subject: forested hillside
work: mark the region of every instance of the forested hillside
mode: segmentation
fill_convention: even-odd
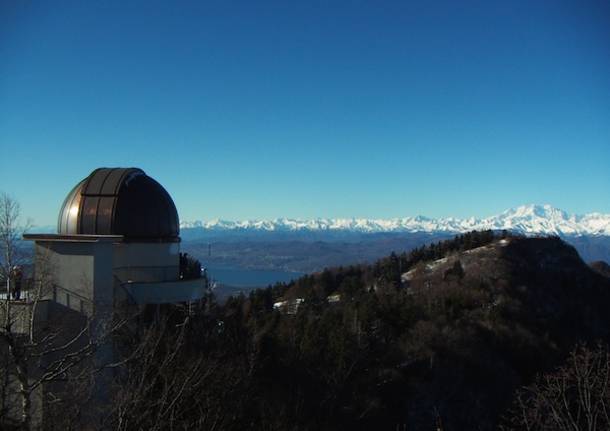
[[[389,256],[372,265],[328,269],[286,285],[281,284],[229,300],[223,307],[207,301],[202,312],[185,319],[176,313],[160,335],[150,338],[157,360],[132,359],[120,400],[124,429],[146,429],[171,417],[172,426],[223,429],[394,429],[492,430],[503,424],[509,426],[516,389],[533,382],[536,375],[563,363],[578,342],[608,341],[610,326],[610,280],[584,264],[574,249],[557,238],[523,238],[486,232],[461,235],[452,240],[422,247],[405,254]],[[135,384],[140,374],[157,379],[143,387]],[[171,399],[170,413],[161,418],[154,414],[168,404]],[[108,422],[115,425],[119,411],[114,411]]]

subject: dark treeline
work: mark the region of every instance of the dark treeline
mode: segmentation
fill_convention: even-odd
[[[344,292],[351,293],[350,286],[354,292],[363,293],[362,289],[374,287],[381,290],[386,289],[398,289],[401,283],[400,276],[414,267],[419,263],[440,259],[451,253],[469,250],[489,244],[495,240],[511,237],[511,233],[504,231],[497,233],[489,231],[475,231],[455,236],[454,239],[428,244],[400,254],[392,253],[387,257],[379,260],[371,265],[359,265],[326,269],[320,273],[302,277],[298,280],[288,284],[284,283],[274,286],[271,293],[275,298],[288,293],[289,296],[302,295],[317,295],[321,297],[325,297],[335,292]]]

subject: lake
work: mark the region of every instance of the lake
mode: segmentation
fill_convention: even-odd
[[[250,269],[236,268],[207,267],[209,277],[218,283],[238,287],[264,287],[280,282],[287,282],[300,277],[305,274],[298,272],[293,272],[277,270]]]

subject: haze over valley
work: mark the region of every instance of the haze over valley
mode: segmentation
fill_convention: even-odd
[[[319,271],[327,267],[372,262],[393,252],[404,252],[428,243],[450,238],[457,234],[477,230],[507,231],[525,235],[559,236],[575,247],[586,262],[601,260],[610,261],[610,214],[593,213],[584,215],[573,215],[547,205],[527,205],[511,209],[493,217],[460,219],[454,218],[435,219],[419,216],[385,220],[375,219],[323,219],[305,220],[283,219],[233,222],[220,220],[187,222],[181,222],[181,232],[185,249],[212,268],[279,270],[287,273],[277,281],[282,281],[291,276],[290,272],[297,274]]]

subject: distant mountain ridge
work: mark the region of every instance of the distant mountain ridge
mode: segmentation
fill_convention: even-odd
[[[422,216],[387,219],[341,218],[334,219],[322,218],[308,220],[281,218],[270,220],[227,221],[221,220],[182,222],[181,229],[200,229],[208,231],[250,231],[295,232],[341,231],[367,233],[401,232],[412,233],[418,232],[433,233],[460,233],[476,230],[509,230],[516,233],[570,236],[610,236],[610,214],[593,213],[582,215],[569,214],[550,205],[526,205],[504,211],[498,215],[486,218],[441,218],[435,219]]]

